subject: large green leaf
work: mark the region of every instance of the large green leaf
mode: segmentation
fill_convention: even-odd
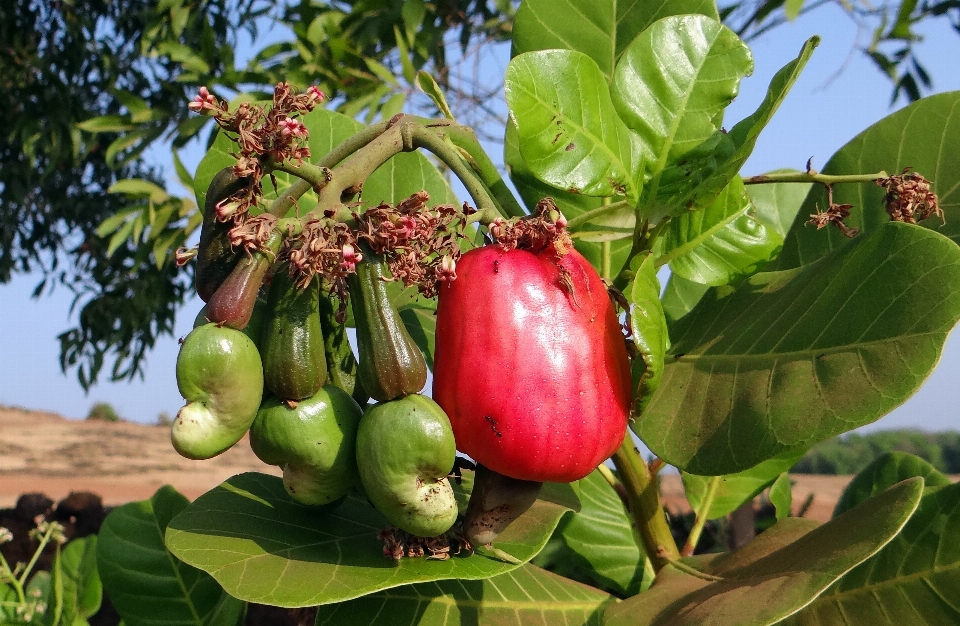
[[[319,609],[316,625],[384,626],[416,624],[422,626],[497,626],[503,624],[552,624],[601,625],[601,608],[613,600],[609,594],[527,564],[517,569],[482,581],[460,580],[413,584],[383,591],[354,600]]]
[[[572,554],[561,553],[560,557],[573,558],[579,562],[582,571],[600,588],[612,591],[622,596],[633,596],[652,582],[647,576],[646,557],[638,545],[634,531],[621,499],[599,472],[597,469],[580,482],[581,511],[567,518],[559,533],[564,545]]]
[[[936,216],[926,220],[923,225],[935,229],[960,244],[960,92],[949,92],[922,99],[883,119],[862,132],[837,152],[822,169],[823,174],[868,174],[882,171],[898,175],[906,166],[932,180],[932,189],[936,192],[945,215],[945,226]],[[846,245],[851,241],[834,228],[820,230],[804,225],[810,215],[827,207],[826,193],[822,186],[816,185],[807,197],[787,237],[778,264],[782,268],[791,268],[814,261],[830,251]],[[861,231],[861,236],[877,229],[889,220],[882,202],[885,191],[873,183],[839,184],[834,186],[834,203],[853,205],[852,215],[845,221],[848,225]]]
[[[657,204],[667,210],[690,206],[706,206],[736,176],[753,151],[759,134],[769,122],[804,68],[819,40],[815,36],[805,43],[796,59],[788,63],[776,73],[771,82],[764,100],[755,112],[734,126],[728,134],[718,130],[699,150],[692,151],[682,162],[666,168],[661,176]]]
[[[148,500],[126,504],[114,509],[103,523],[97,543],[97,562],[104,589],[127,626],[143,626],[165,623],[187,624],[195,626],[235,626],[244,609],[243,603],[224,593],[215,580],[205,573],[173,557],[164,545],[163,536],[172,518],[188,506],[188,500],[170,486],[163,486]]]
[[[695,309],[671,328],[673,344],[661,383],[634,429],[652,451],[669,463],[693,474],[714,475],[736,473],[789,450],[796,450],[878,419],[913,394],[936,364],[946,337],[960,315],[960,248],[936,232],[892,222],[815,263],[793,270],[757,274],[733,288],[716,288],[707,293]]]
[[[960,623],[960,543],[956,539],[960,530],[960,483],[927,490],[916,511],[902,531],[877,554],[844,576],[808,607],[783,623],[793,626],[811,626],[840,623],[850,626],[873,626],[878,624],[949,625]]]
[[[281,606],[307,606],[337,602],[411,583],[450,579],[478,580],[510,571],[519,566],[477,554],[440,561],[424,559],[404,559],[397,563],[383,556],[383,546],[376,536],[389,523],[363,498],[353,494],[331,513],[319,513],[290,500],[279,478],[257,473],[247,473],[235,476],[200,497],[172,521],[166,533],[167,546],[179,558],[212,574],[230,594],[245,600]],[[541,550],[563,514],[579,505],[571,485],[546,485],[539,501],[499,536],[496,547],[524,563]]]
[[[665,316],[670,326],[694,309],[697,304],[708,290],[708,286],[688,280],[678,276],[671,274],[663,293],[661,300]]]
[[[876,553],[899,533],[917,507],[923,488],[922,479],[912,478],[899,484],[818,528],[813,521],[796,518],[782,519],[739,551],[718,555],[703,555],[679,560],[679,566],[670,563],[660,571],[652,589],[605,610],[605,626],[765,626],[776,623],[807,605],[841,576]]]
[[[77,620],[84,620],[99,611],[102,599],[102,586],[97,567],[97,535],[91,535],[84,538],[77,538],[70,541],[60,552],[59,565],[63,579],[63,608],[61,618],[63,624],[70,626]]]
[[[633,281],[624,294],[631,305],[630,316],[633,343],[637,350],[638,358],[634,359],[632,366],[632,375],[634,386],[634,414],[639,415],[660,383],[663,374],[665,354],[669,345],[669,339],[666,320],[660,299],[660,286],[655,267],[653,255],[646,255],[637,270]]]
[[[635,202],[639,191],[634,182],[634,170],[638,165],[633,138],[614,109],[607,83],[595,62],[583,53],[567,50],[549,50],[522,54],[512,59],[507,69],[504,89],[511,116],[517,127],[521,156],[529,169],[540,181],[571,192],[591,196],[608,196],[623,195]]]
[[[669,226],[658,240],[655,249],[658,254],[657,266],[669,263],[671,273],[691,281],[708,285],[723,285],[754,272],[773,258],[782,246],[782,236],[758,219],[740,177],[735,177],[712,203],[702,210],[684,213],[672,219]]]
[[[371,175],[364,184],[362,198],[365,203],[376,205],[382,201],[394,203],[420,190],[427,190],[432,204],[459,203],[443,176],[424,155],[418,152],[399,154],[393,157]],[[324,109],[316,109],[300,119],[310,132],[308,143],[312,161],[316,162],[364,127],[362,124],[343,114]],[[225,133],[220,132],[213,144],[199,164],[194,179],[194,189],[199,207],[204,207],[206,191],[214,175],[223,168],[231,166],[236,162],[237,144],[230,140]],[[267,178],[263,182],[264,197],[268,201],[275,199],[278,193],[287,189],[295,177],[282,173],[276,173],[277,184],[276,190]],[[301,214],[314,208],[316,195],[309,191],[299,203]]]
[[[927,461],[912,454],[901,452],[887,452],[876,459],[856,475],[846,488],[836,504],[833,515],[835,517],[846,511],[892,485],[909,477],[918,476],[923,477],[926,487],[940,487],[952,484],[950,480]]]
[[[754,184],[746,186],[746,192],[755,208],[757,218],[776,231],[781,237],[785,237],[796,217],[813,183],[766,183],[764,184]],[[767,174],[790,173],[796,170],[783,169],[770,172]]]
[[[715,491],[714,498],[706,515],[706,519],[716,519],[727,515],[755,497],[776,481],[780,475],[790,469],[803,454],[803,451],[794,452],[792,451],[765,461],[753,467],[734,474],[719,477],[720,481]],[[707,477],[683,473],[682,478],[687,499],[692,509],[699,512],[711,478]]]
[[[741,78],[752,73],[753,63],[749,49],[732,31],[715,20],[701,15],[663,17],[641,33],[627,49],[615,70],[612,93],[613,103],[625,124],[640,136],[647,176],[654,176],[709,139],[719,128],[723,110],[737,95]],[[655,198],[660,180],[655,177],[647,194]]]
[[[644,30],[657,20],[671,15],[702,14],[718,20],[717,6],[710,0],[637,0],[630,2],[603,0],[524,0],[518,9],[513,28],[513,55],[539,50],[560,49],[575,50],[591,56],[610,83],[613,79],[614,67],[629,44]]]

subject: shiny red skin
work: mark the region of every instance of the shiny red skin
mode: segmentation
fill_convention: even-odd
[[[506,251],[496,245],[470,251],[457,262],[457,279],[440,290],[437,313],[433,397],[450,418],[459,450],[496,472],[522,480],[569,482],[586,476],[618,448],[625,434],[631,397],[631,375],[623,334],[605,286],[593,268],[577,251],[571,251],[558,262],[568,273],[573,292],[561,287],[557,257],[551,252]]]

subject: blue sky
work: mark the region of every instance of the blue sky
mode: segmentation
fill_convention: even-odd
[[[823,39],[812,60],[773,121],[761,136],[755,152],[743,170],[748,175],[783,167],[802,168],[811,155],[815,166],[822,166],[835,151],[862,130],[900,107],[889,107],[890,83],[861,55],[851,50],[857,34],[855,26],[834,7],[829,5],[750,44],[757,64],[754,74],[743,82],[740,95],[727,111],[727,126],[751,113],[761,101],[770,78],[783,65],[796,56],[806,38],[818,33]],[[0,288],[0,404],[57,412],[72,418],[83,418],[94,402],[109,401],[126,420],[152,423],[162,411],[173,416],[182,404],[174,379],[178,337],[162,338],[147,362],[144,381],[99,384],[86,396],[72,372],[65,375],[59,369],[57,335],[74,324],[75,317],[70,314],[71,294],[61,287],[37,300],[30,297],[39,278],[27,274]],[[960,369],[960,333],[947,343],[940,365],[921,390],[903,406],[864,430],[909,426],[935,430],[960,428],[954,409],[954,392]],[[954,61],[960,57],[960,37],[946,25],[925,25],[920,57],[927,63],[938,92],[960,89],[960,76]],[[196,298],[184,307],[177,321],[177,336],[186,335],[201,304]],[[202,155],[197,151],[185,155],[188,167],[194,167]]]

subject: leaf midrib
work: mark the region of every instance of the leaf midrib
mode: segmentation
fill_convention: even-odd
[[[747,205],[726,218],[716,223],[705,231],[701,231],[695,238],[679,246],[674,248],[657,258],[654,265],[659,268],[673,260],[690,252],[704,243],[715,234],[728,226],[751,208],[750,204]]]

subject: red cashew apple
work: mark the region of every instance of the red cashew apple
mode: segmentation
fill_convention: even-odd
[[[623,333],[605,286],[589,262],[573,249],[559,259],[551,246],[538,253],[492,245],[467,252],[457,264],[457,279],[440,290],[437,315],[433,397],[450,418],[459,450],[500,474],[522,480],[568,482],[582,478],[616,451],[625,434],[631,398],[631,375]]]

